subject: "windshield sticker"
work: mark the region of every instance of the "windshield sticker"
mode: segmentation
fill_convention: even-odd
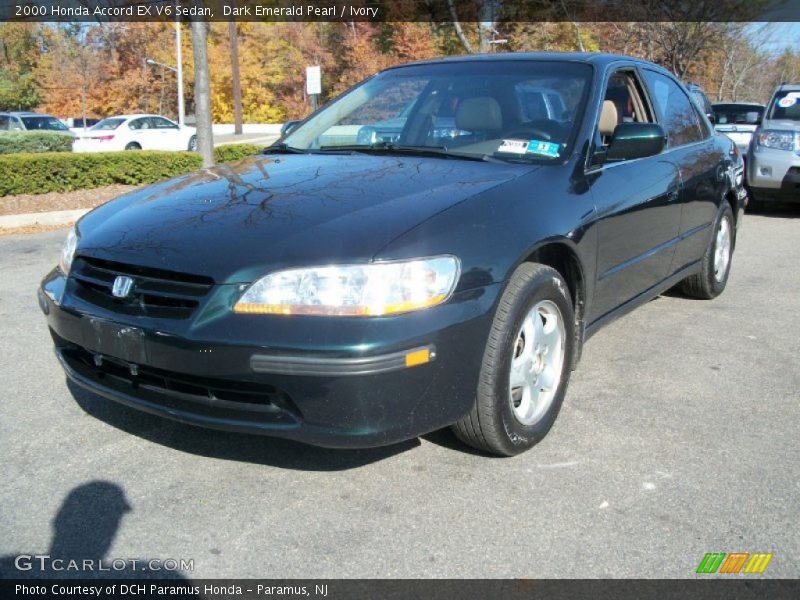
[[[800,97],[800,92],[790,92],[785,96],[778,101],[778,106],[782,108],[788,108],[795,105]]]
[[[560,147],[558,143],[536,140],[529,140],[527,144],[527,153],[543,155],[550,157],[557,157],[559,154]]]
[[[497,151],[500,152],[505,152],[519,154],[525,154],[528,149],[529,142],[524,140],[507,140],[503,139],[501,144]]]

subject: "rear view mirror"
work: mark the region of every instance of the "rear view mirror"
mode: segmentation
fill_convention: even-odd
[[[287,135],[298,126],[301,121],[299,120],[291,120],[284,123],[281,127],[280,132],[280,136],[283,137]]]
[[[365,145],[370,146],[375,144],[379,141],[377,131],[374,127],[368,126],[362,126],[358,131],[356,139],[356,143],[359,145]]]
[[[666,144],[666,132],[661,125],[653,123],[620,123],[614,130],[606,155],[606,160],[628,160],[656,155],[662,152]]]

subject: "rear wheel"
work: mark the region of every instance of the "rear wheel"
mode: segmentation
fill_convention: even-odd
[[[138,143],[134,142],[130,142],[125,146],[125,150],[141,150],[141,146]]]
[[[475,403],[470,412],[453,426],[454,433],[464,442],[479,449],[500,455],[511,456],[525,451],[540,441],[550,429],[562,404],[571,370],[574,342],[574,317],[572,304],[565,282],[557,271],[541,264],[525,263],[515,271],[500,301],[486,344]]]
[[[714,228],[709,244],[702,260],[702,271],[687,278],[682,283],[682,291],[688,296],[701,299],[712,299],[719,295],[725,289],[730,271],[734,243],[735,229],[732,210],[727,202],[723,202],[719,209],[713,226]]]
[[[196,135],[192,135],[189,141],[188,146],[188,151],[197,151],[197,140]]]

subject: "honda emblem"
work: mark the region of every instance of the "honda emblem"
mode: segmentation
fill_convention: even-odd
[[[122,275],[115,278],[112,288],[112,296],[119,298],[125,298],[129,296],[132,290],[135,281],[130,277]]]

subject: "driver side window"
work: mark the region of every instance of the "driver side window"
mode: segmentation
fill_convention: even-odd
[[[607,148],[613,135],[614,130],[618,124],[626,122],[651,123],[654,121],[640,84],[633,71],[617,71],[609,78],[601,108],[598,124],[598,131],[602,148]]]

